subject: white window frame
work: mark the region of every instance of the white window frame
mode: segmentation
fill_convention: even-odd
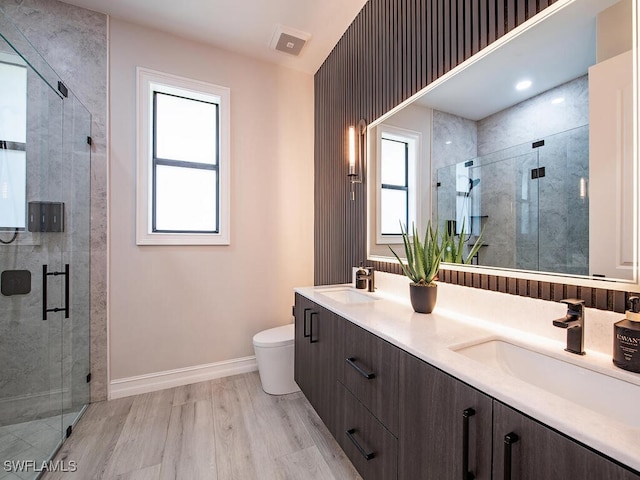
[[[230,88],[143,68],[137,66],[137,137],[138,141],[137,156],[137,192],[136,245],[230,245]],[[161,92],[216,103],[219,107],[219,163],[218,167],[219,183],[219,231],[215,233],[169,233],[152,231],[152,220],[153,190],[152,186],[153,124],[153,92]]]
[[[376,244],[402,244],[402,237],[398,235],[382,235],[382,207],[381,203],[382,193],[381,167],[382,157],[382,139],[386,138],[408,143],[408,188],[409,192],[408,205],[409,225],[405,226],[410,231],[414,222],[420,233],[423,227],[421,223],[420,186],[420,163],[422,144],[422,133],[389,125],[382,124],[377,127],[376,169]]]

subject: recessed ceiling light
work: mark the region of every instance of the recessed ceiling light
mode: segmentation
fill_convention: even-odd
[[[453,142],[451,140],[447,140],[445,143],[447,145],[449,145]]]
[[[527,89],[532,85],[532,82],[529,80],[525,80],[518,82],[515,87],[519,91]]]
[[[559,104],[564,102],[565,101],[564,97],[557,97],[552,100],[551,103],[555,105],[555,104]]]

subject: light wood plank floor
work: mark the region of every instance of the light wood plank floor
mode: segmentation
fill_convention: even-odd
[[[336,480],[361,479],[351,464],[301,392],[280,396],[269,396],[262,391],[257,372],[245,374],[106,402],[92,403],[55,459],[77,463],[76,473],[46,473],[44,480],[64,479],[153,480],[157,479],[214,480],[266,480],[275,479],[310,480],[319,479]]]

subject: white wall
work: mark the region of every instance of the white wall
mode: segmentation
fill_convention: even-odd
[[[293,286],[313,284],[313,76],[279,67],[115,19],[110,20],[110,107],[111,111],[110,168],[110,296],[109,307],[111,380],[218,362],[253,355],[252,336],[262,329],[292,322]],[[135,246],[136,96],[136,65],[225,86],[231,88],[231,246]]]
[[[597,36],[596,55],[598,63],[623,53],[631,49],[633,45],[633,27],[632,23],[633,13],[633,5],[631,0],[622,0],[601,12],[597,17]]]

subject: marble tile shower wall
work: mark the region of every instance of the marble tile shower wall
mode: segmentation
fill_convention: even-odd
[[[433,209],[431,218],[438,218],[441,223],[447,218],[455,218],[455,198],[450,195],[438,195],[438,192],[455,191],[455,169],[449,169],[443,168],[477,157],[477,122],[434,109],[432,123],[432,170],[433,174],[432,189],[433,194],[432,203]]]
[[[506,198],[497,194],[495,199],[485,199],[483,187],[482,212],[500,212],[497,217],[504,221],[493,223],[485,242],[500,247],[498,238],[514,238],[515,250],[511,265],[505,264],[499,248],[488,247],[482,254],[487,257],[481,260],[487,264],[523,269],[584,275],[588,274],[588,202],[579,196],[580,178],[588,179],[588,128],[578,128],[589,124],[588,91],[588,76],[582,76],[477,122],[478,156],[504,151],[503,157],[519,155],[513,160],[496,164],[495,178],[510,178],[517,189],[510,198],[515,200],[512,216],[504,211]],[[546,168],[545,178],[531,180],[530,170],[539,166]],[[538,158],[532,158],[533,149],[528,148],[528,142],[545,139],[545,145],[535,152]],[[509,146],[524,144],[523,151],[514,152]],[[498,165],[506,169],[501,176]]]
[[[81,381],[87,373],[83,363],[89,353],[89,345],[69,341],[73,338],[90,338],[92,380],[91,385],[91,400],[97,401],[106,399],[107,373],[106,303],[107,239],[107,16],[53,0],[0,0],[0,8],[24,34],[74,93],[91,114],[91,132],[92,140],[90,165],[77,162],[77,158],[68,159],[77,169],[90,168],[90,184],[84,183],[85,188],[90,188],[91,207],[82,214],[90,217],[90,224],[83,218],[68,218],[75,229],[80,224],[91,230],[81,231],[74,238],[73,248],[64,244],[65,251],[74,251],[62,260],[81,268],[90,266],[91,277],[89,284],[72,279],[73,288],[72,309],[79,315],[90,315],[90,322],[67,322],[62,329],[50,324],[48,329],[42,329],[41,320],[34,322],[30,313],[21,312],[21,322],[34,323],[26,327],[28,332],[18,342],[23,348],[20,355],[9,361],[16,363],[23,362],[37,343],[47,340],[41,336],[50,335],[49,340],[54,343],[55,335],[64,335],[67,343],[74,345],[73,361],[60,364],[59,374],[71,379],[71,388],[81,389]],[[31,250],[27,268],[38,271],[44,261]],[[35,303],[40,308],[39,286],[34,283],[27,310]],[[52,359],[60,358],[55,350],[48,353]],[[83,192],[76,190],[66,194],[82,196]],[[75,170],[71,175],[82,176],[87,173]],[[63,200],[71,204],[75,199],[69,197]],[[27,340],[31,334],[35,336],[31,344]],[[84,395],[78,390],[76,397]],[[42,316],[39,310],[36,320]],[[85,301],[90,297],[90,305]]]
[[[495,266],[587,275],[588,248],[588,201],[580,196],[581,179],[588,180],[588,128],[576,128],[588,124],[588,77],[583,76],[477,122],[434,110],[433,121],[433,167],[442,188],[455,181],[453,168],[441,168],[484,155],[481,168],[473,169],[472,176],[481,179],[482,188],[471,192],[471,200],[480,203],[480,214],[489,216],[482,221],[486,226],[485,242],[491,246],[481,251],[481,263]],[[455,198],[438,195],[434,179],[434,215],[455,219]],[[531,180],[530,171],[539,166],[546,166],[546,176],[539,180]],[[532,151],[530,141],[545,138],[546,146]],[[552,135],[568,130],[572,132],[561,136]],[[512,147],[523,143],[521,148]]]
[[[585,75],[545,92],[505,110],[496,113],[477,122],[477,155],[481,156],[502,150],[517,145],[585,125],[589,124],[588,81],[588,77]],[[561,97],[564,101],[553,103]]]
[[[588,275],[589,247],[589,205],[586,196],[581,196],[580,187],[582,178],[586,182],[589,174],[588,127],[580,127],[565,133],[546,138],[544,147],[540,148],[538,165],[546,167],[546,174],[544,178],[539,179],[538,228],[539,256],[538,254],[539,269],[543,271],[584,275]]]

